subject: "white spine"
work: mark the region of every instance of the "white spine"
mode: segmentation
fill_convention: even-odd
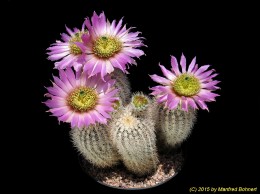
[[[115,88],[119,89],[118,94],[118,96],[121,100],[123,105],[125,105],[129,103],[131,94],[131,88],[129,80],[126,74],[125,74],[120,70],[114,70],[111,74],[111,78],[116,80],[115,85],[114,83]]]
[[[119,156],[114,147],[113,147],[109,138],[109,134],[107,128],[103,125],[93,125],[86,128],[80,129],[76,128],[72,129],[71,133],[71,137],[74,145],[86,160],[87,160],[94,165],[101,168],[110,167],[118,163],[119,159]]]
[[[156,146],[156,138],[154,130],[154,124],[152,120],[146,119],[139,119],[131,113],[130,109],[126,109],[119,119],[111,123],[111,137],[113,144],[117,147],[118,151],[122,158],[123,162],[127,168],[129,170],[137,175],[141,176],[153,172],[157,167],[158,162],[158,158]]]
[[[196,111],[192,110],[190,110],[187,112],[182,110],[176,109],[178,110],[174,110],[162,109],[162,107],[159,111],[159,123],[158,127],[159,131],[159,138],[162,143],[169,147],[174,147],[181,144],[182,143],[188,138],[191,132],[193,127],[196,120]]]

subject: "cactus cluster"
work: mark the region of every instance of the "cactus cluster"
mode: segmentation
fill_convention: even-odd
[[[189,66],[186,62],[186,57],[182,54],[179,64],[175,57],[171,55],[171,66],[170,70],[159,64],[164,76],[150,75],[151,79],[159,84],[151,88],[153,99],[143,93],[139,92],[132,94],[129,81],[126,74],[131,65],[137,65],[136,59],[146,54],[141,48],[145,45],[139,31],[131,31],[135,28],[126,28],[122,20],[109,22],[103,11],[99,16],[95,11],[91,18],[87,16],[81,29],[75,28],[71,29],[66,27],[67,34],[62,32],[61,37],[47,49],[48,59],[55,62],[54,67],[59,70],[59,77],[54,76],[52,86],[46,88],[48,92],[44,95],[49,99],[45,103],[48,107],[50,113],[62,122],[70,123],[72,130],[71,134],[72,142],[84,158],[92,164],[100,168],[111,167],[122,162],[128,170],[139,176],[147,175],[157,169],[159,162],[158,151],[167,148],[172,149],[178,146],[189,137],[196,118],[196,110],[200,108],[204,110],[208,110],[206,103],[214,101],[218,94],[212,92],[220,88],[216,85],[220,82],[212,79],[217,75],[214,69],[208,70],[211,65],[198,66],[194,57]]]
[[[171,111],[162,107],[153,99],[141,92],[137,92],[130,96],[130,86],[126,75],[116,72],[112,74],[120,84],[115,84],[115,86],[119,91],[119,100],[115,102],[115,111],[111,113],[111,118],[106,126],[98,124],[89,126],[82,129],[74,128],[71,133],[72,140],[75,146],[85,159],[97,167],[103,168],[115,166],[120,160],[128,170],[138,176],[146,175],[154,172],[157,168],[159,162],[158,149],[163,147],[174,148],[185,140],[190,133],[195,121],[195,111],[186,112],[179,109]]]

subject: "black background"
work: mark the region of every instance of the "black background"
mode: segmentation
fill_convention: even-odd
[[[65,32],[65,24],[69,27],[81,27],[85,17],[92,16],[93,11],[99,12],[104,11],[109,21],[123,17],[127,27],[135,26],[137,30],[141,31],[148,48],[143,48],[147,56],[142,56],[138,61],[138,66],[131,66],[129,78],[132,85],[132,91],[141,91],[148,93],[150,87],[155,85],[147,74],[161,74],[158,64],[160,62],[168,68],[170,67],[170,55],[175,55],[179,59],[182,52],[186,55],[188,63],[195,55],[199,65],[211,64],[214,69],[218,72],[221,90],[217,91],[221,96],[217,97],[217,101],[208,104],[210,112],[199,110],[198,121],[195,126],[192,134],[185,145],[187,156],[185,164],[181,172],[172,180],[158,187],[140,192],[188,193],[190,187],[254,187],[259,186],[259,147],[258,138],[259,98],[256,94],[258,90],[255,84],[259,83],[258,76],[254,74],[259,64],[254,54],[256,18],[256,13],[253,9],[254,5],[234,4],[220,4],[216,1],[212,1],[202,4],[184,2],[180,3],[165,1],[152,2],[148,1],[62,1],[58,2],[50,1],[35,1],[29,2],[8,0],[8,13],[6,14],[8,38],[2,37],[8,46],[7,59],[12,62],[7,65],[9,80],[17,86],[7,87],[7,93],[22,89],[19,93],[19,102],[8,116],[11,126],[9,132],[13,139],[13,143],[7,138],[10,158],[9,163],[14,163],[9,170],[11,189],[16,187],[28,191],[60,191],[68,191],[89,193],[101,191],[105,192],[122,193],[129,191],[112,189],[97,183],[82,171],[79,165],[77,153],[70,142],[69,133],[69,125],[63,123],[59,125],[55,117],[50,117],[46,107],[41,103],[46,100],[43,96],[46,91],[44,86],[49,86],[52,74],[57,75],[57,71],[53,69],[53,63],[47,60],[46,49],[53,42],[60,39],[60,33]]]

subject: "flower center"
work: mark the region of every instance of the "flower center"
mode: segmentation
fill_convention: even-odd
[[[79,55],[83,53],[82,52],[80,48],[74,43],[77,42],[82,42],[81,36],[85,33],[87,32],[77,32],[77,34],[76,32],[72,38],[71,38],[69,42],[70,44],[70,52],[75,55]]]
[[[68,96],[67,101],[70,107],[74,110],[78,112],[86,112],[93,109],[96,105],[98,101],[98,96],[96,92],[93,88],[85,87],[81,87],[76,89]]]
[[[134,95],[133,102],[134,106],[137,108],[141,108],[147,105],[148,103],[148,101],[146,97],[142,96],[140,96],[136,95],[135,97]]]
[[[187,97],[196,95],[200,90],[201,89],[199,80],[194,76],[192,75],[187,74],[183,74],[178,77],[177,78],[174,82],[172,87],[173,89],[178,95],[183,96],[187,96]]]
[[[94,42],[93,49],[94,54],[100,58],[108,58],[112,57],[112,56],[120,51],[122,47],[122,43],[117,39],[112,37],[101,36],[103,37],[100,37]]]

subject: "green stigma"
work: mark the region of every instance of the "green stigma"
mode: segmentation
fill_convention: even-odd
[[[176,78],[176,80],[174,82],[172,87],[175,93],[176,93],[180,96],[185,96],[187,97],[196,95],[200,90],[201,89],[199,80],[195,77],[196,76],[191,75],[185,73]]]
[[[96,105],[98,100],[98,96],[96,92],[93,88],[85,87],[80,87],[75,90],[68,96],[67,101],[70,107],[74,110],[78,112],[86,112],[93,109]]]
[[[137,95],[133,97],[133,105],[137,108],[141,108],[147,105],[148,104],[148,100],[145,96]]]
[[[86,32],[77,32],[70,40],[69,42],[70,44],[69,48],[70,46],[70,52],[75,55],[79,55],[83,53],[82,52],[80,48],[74,43],[77,42],[82,42],[81,36],[85,33],[88,33]]]
[[[93,46],[93,50],[94,54],[100,58],[109,58],[113,56],[115,54],[119,52],[122,48],[122,44],[118,39],[111,37],[101,36],[103,37],[99,37],[94,43]]]

